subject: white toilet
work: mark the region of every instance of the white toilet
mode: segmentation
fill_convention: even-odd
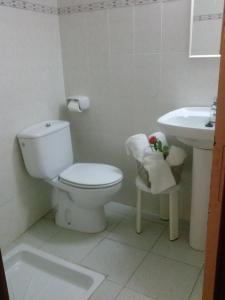
[[[104,205],[111,200],[111,196],[116,194],[120,189],[122,185],[123,175],[120,169],[110,165],[90,163],[77,163],[73,164],[73,154],[70,131],[70,126],[69,122],[63,121],[46,121],[34,125],[25,129],[18,134],[18,138],[26,168],[29,174],[34,177],[43,179],[49,183],[54,187],[53,194],[53,200],[56,205],[57,210],[56,215],[56,224],[62,227],[89,233],[94,233],[102,231],[106,228],[106,222],[104,210]]]

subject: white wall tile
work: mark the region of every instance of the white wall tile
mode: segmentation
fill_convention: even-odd
[[[217,95],[219,59],[189,59],[186,53],[177,53],[167,53],[163,54],[161,91],[160,96],[172,107],[181,107],[185,104],[191,106],[204,105],[208,105],[212,102],[212,98]]]
[[[141,132],[148,134],[157,130],[156,122],[159,116],[173,109],[185,106],[208,105],[213,97],[217,92],[218,68],[218,60],[212,59],[203,60],[199,59],[193,60],[188,58],[187,50],[189,39],[188,33],[190,8],[190,1],[178,0],[124,8],[119,8],[60,17],[62,44],[62,48],[74,41],[73,49],[78,59],[68,57],[67,52],[63,50],[64,71],[66,94],[83,93],[88,95],[91,100],[91,106],[89,111],[79,115],[69,114],[68,116],[72,124],[75,146],[81,160],[111,163],[121,168],[125,176],[123,188],[116,201],[135,205],[136,195],[134,181],[136,174],[135,161],[125,155],[124,142],[129,135]],[[191,158],[185,171],[185,185],[180,208],[182,218],[189,218],[190,194],[190,182]],[[154,213],[158,213],[159,206],[157,197],[152,198],[147,195],[145,201],[145,206]],[[75,48],[77,44],[83,45],[79,51]],[[71,36],[74,32],[74,40]]]
[[[126,53],[132,53],[133,51],[133,12],[134,8],[133,7],[129,7],[129,8],[114,9],[109,10],[110,33],[111,43],[111,50],[112,54],[119,53],[117,54]]]
[[[79,63],[82,64],[87,61],[88,48],[87,41],[87,30],[86,23],[85,14],[79,14],[77,15],[69,15],[63,18],[59,18],[60,22],[61,40],[62,50],[62,54],[65,59],[65,62],[69,63],[73,66],[77,66]],[[72,30],[67,30],[70,28]]]
[[[89,58],[90,64],[94,65],[99,68],[103,68],[108,64],[109,54],[109,31],[108,16],[108,12],[105,10],[101,11],[98,11],[85,14],[87,25],[88,44],[88,48]]]
[[[182,51],[188,51],[189,41],[190,16],[190,12],[191,6],[190,1],[184,0],[177,1],[171,1],[163,3],[163,31],[162,29],[163,35],[163,51],[173,51],[177,52]]]
[[[0,172],[1,205],[0,214],[0,242],[2,247],[10,242],[23,232],[34,222],[47,212],[51,206],[50,197],[50,190],[46,184],[42,183],[38,180],[33,179],[26,173],[16,138],[16,134],[23,128],[33,123],[47,119],[58,118],[61,116],[60,107],[64,102],[64,89],[58,20],[57,16],[46,15],[23,10],[1,7],[0,10],[0,33],[1,37],[0,42],[1,53],[0,64],[1,65],[0,72],[1,88],[0,93],[1,103],[0,136],[2,143],[0,154],[1,165]]]
[[[121,98],[125,98],[129,97],[129,102],[132,98],[133,92],[134,92],[133,85],[133,79],[134,81],[133,72],[133,56],[128,54],[128,55],[122,54],[124,55],[112,55],[111,57],[110,74],[110,96],[113,100],[113,102],[118,101],[117,105],[123,105],[123,102]]]
[[[159,52],[161,47],[161,32],[162,4],[158,3],[153,5],[147,5],[135,7],[135,18],[134,16],[135,28],[135,52],[140,53]]]

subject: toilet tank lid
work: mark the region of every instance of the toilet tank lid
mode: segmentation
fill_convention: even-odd
[[[45,121],[31,125],[31,126],[24,129],[17,135],[18,138],[33,139],[45,136],[61,130],[65,128],[65,127],[69,127],[70,123],[66,121],[54,120],[48,120],[50,121]]]

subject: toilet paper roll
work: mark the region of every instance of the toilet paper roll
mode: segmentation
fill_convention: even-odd
[[[69,102],[67,106],[69,111],[74,112],[81,112],[81,111],[78,101],[73,100],[69,101]]]

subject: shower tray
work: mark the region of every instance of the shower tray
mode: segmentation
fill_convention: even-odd
[[[19,245],[9,252],[3,259],[6,273],[6,277],[10,296],[10,300],[81,300],[87,300],[104,279],[104,275],[95,272],[75,264],[66,261],[37,249],[31,247],[27,245]]]

